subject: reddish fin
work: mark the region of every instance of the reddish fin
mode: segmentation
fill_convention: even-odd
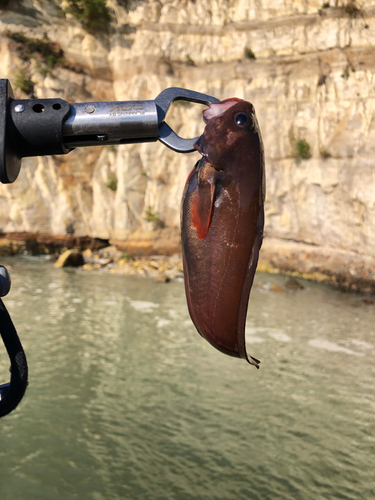
[[[197,232],[198,238],[201,240],[207,235],[211,221],[215,194],[215,184],[218,174],[212,166],[206,163],[198,174],[198,187],[192,198],[191,211],[192,223]]]
[[[215,184],[203,181],[195,193],[192,200],[191,211],[192,221],[193,225],[197,231],[198,237],[199,239],[203,239],[207,235],[211,219],[214,200]]]

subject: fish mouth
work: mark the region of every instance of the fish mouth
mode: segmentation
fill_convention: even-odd
[[[229,98],[217,103],[211,103],[209,107],[203,111],[203,121],[207,124],[209,120],[224,113],[230,108],[239,102],[243,102],[243,99],[235,98]]]
[[[222,166],[219,161],[219,163],[213,163],[209,158],[209,153],[205,151],[205,147],[203,141],[203,135],[201,135],[194,144],[194,149],[198,151],[208,164],[209,163],[217,172],[226,170],[225,169],[223,164]]]
[[[203,135],[201,135],[194,144],[193,147],[200,153],[202,157],[207,157],[207,153],[204,153],[203,150]]]

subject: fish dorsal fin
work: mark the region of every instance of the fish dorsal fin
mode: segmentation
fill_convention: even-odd
[[[214,203],[216,182],[219,176],[217,171],[208,163],[204,163],[198,174],[198,186],[192,198],[191,211],[192,223],[197,232],[198,238],[201,240],[207,235],[211,220]]]

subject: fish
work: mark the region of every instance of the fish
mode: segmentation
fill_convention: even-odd
[[[254,278],[263,237],[265,185],[264,148],[254,107],[250,102],[237,98],[230,98],[211,105],[203,113],[203,119],[206,124],[203,134],[195,142],[194,147],[202,156],[189,175],[183,193],[181,207],[181,233],[183,266],[186,298],[190,316],[199,334],[222,353],[247,360],[258,369],[260,361],[246,352],[245,325],[250,293]]]

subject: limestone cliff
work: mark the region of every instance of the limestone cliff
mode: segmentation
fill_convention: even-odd
[[[375,277],[375,165],[375,1],[319,0],[106,0],[111,19],[107,29],[94,33],[65,9],[69,2],[41,0],[10,0],[0,13],[0,76],[9,78],[14,86],[18,82],[17,97],[25,97],[21,83],[31,81],[28,91],[38,97],[61,97],[71,102],[103,100],[153,99],[165,87],[180,86],[208,93],[220,98],[235,96],[250,100],[255,106],[265,145],[267,174],[266,243],[263,253],[265,259],[272,254],[273,267],[285,268],[277,258],[277,242],[284,240],[312,245],[316,255],[340,254],[343,271],[359,257],[360,267],[370,281]],[[140,241],[159,225],[172,231],[179,226],[179,204],[185,180],[199,154],[178,155],[158,143],[149,144],[75,150],[66,156],[25,159],[19,178],[13,185],[0,185],[0,230],[85,235],[114,240]],[[174,106],[168,117],[177,132],[185,137],[198,135],[203,128],[200,106]],[[59,55],[52,69],[38,52],[28,54],[28,39],[46,40]],[[289,252],[294,261],[289,271],[300,267],[298,255]],[[326,271],[323,257],[314,272]]]

